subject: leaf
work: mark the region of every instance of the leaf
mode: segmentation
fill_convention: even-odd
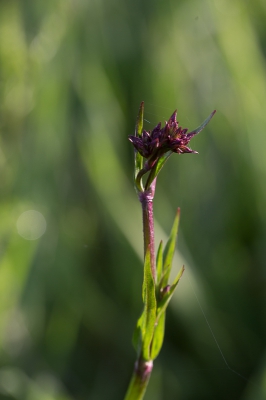
[[[142,290],[142,295],[144,306],[143,312],[138,320],[134,331],[132,341],[133,345],[139,357],[141,353],[144,360],[150,360],[150,354],[151,344],[153,337],[156,320],[156,315],[157,305],[155,293],[155,286],[153,278],[151,271],[150,247],[149,246],[145,256],[144,267],[144,276]]]
[[[172,266],[172,262],[175,250],[176,241],[177,237],[178,229],[180,214],[180,209],[178,208],[176,215],[170,235],[169,239],[167,243],[164,251],[163,274],[163,279],[161,279],[160,289],[166,286],[167,285]]]
[[[140,317],[137,322],[135,329],[133,333],[132,342],[135,349],[137,353],[138,358],[142,350],[143,336],[143,332],[142,325],[143,327],[144,309]]]
[[[184,265],[180,270],[178,274],[170,288],[167,293],[165,293],[162,299],[158,304],[157,315],[157,320],[155,326],[154,334],[152,343],[151,354],[151,359],[155,359],[158,355],[161,349],[163,343],[164,337],[165,325],[166,311],[167,307],[180,280],[184,271]]]
[[[212,118],[216,112],[216,110],[214,110],[204,122],[197,128],[191,132],[188,133],[187,136],[188,137],[190,138],[194,136],[200,132],[202,131]]]
[[[164,313],[165,313],[167,307],[179,282],[183,274],[185,269],[183,265],[182,268],[180,270],[173,283],[165,294],[163,294],[163,296],[160,302],[158,302],[158,309],[157,314],[158,312],[158,318]]]
[[[135,127],[135,136],[140,136],[142,132],[143,128],[144,107],[144,102],[141,102],[139,110]],[[143,166],[143,158],[139,152],[135,149],[134,151],[135,157],[135,180],[140,170],[142,170]]]
[[[151,271],[150,250],[149,246],[145,256],[144,271],[144,283],[143,287],[144,299],[144,308],[141,331],[142,330],[143,345],[142,350],[142,356],[144,360],[150,360],[150,354],[151,344],[153,336],[156,319],[156,312],[157,306],[155,292],[155,285]]]
[[[154,360],[158,355],[160,351],[163,344],[165,328],[165,313],[166,312],[162,313],[161,314],[157,320],[158,321],[156,327],[155,325],[154,335],[152,343],[151,354],[151,359]]]
[[[135,136],[140,136],[142,132],[143,128],[143,124],[144,110],[144,102],[142,101],[140,105],[140,106],[136,123],[135,130]]]
[[[147,190],[149,188],[153,181],[158,175],[160,171],[163,167],[166,162],[171,155],[172,154],[173,154],[171,150],[160,157],[159,159],[155,164],[148,176],[145,186],[145,190]]]
[[[160,282],[161,280],[163,265],[163,242],[161,241],[158,247],[156,262],[157,276],[157,281]]]

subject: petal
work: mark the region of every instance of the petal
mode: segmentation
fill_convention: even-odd
[[[175,123],[176,123],[177,111],[176,109],[170,118],[169,117],[168,123],[172,123],[170,122]]]

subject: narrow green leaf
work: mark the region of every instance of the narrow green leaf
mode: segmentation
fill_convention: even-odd
[[[145,258],[144,269],[144,314],[142,322],[143,342],[142,355],[145,360],[150,360],[150,356],[151,344],[153,336],[156,319],[156,312],[157,306],[155,292],[155,285],[151,271],[150,252],[150,248],[148,248]]]
[[[184,264],[179,271],[177,275],[172,284],[173,287],[175,285],[176,286],[179,282],[185,270]]]
[[[157,314],[158,314],[157,318],[161,318],[159,317],[164,313],[165,313],[167,307],[179,282],[182,276],[185,269],[184,266],[180,269],[180,270],[173,283],[169,288],[167,292],[163,294],[163,296],[161,300],[158,304],[158,309]]]
[[[142,132],[143,128],[144,107],[144,102],[141,102],[139,110],[135,127],[135,136],[140,136]],[[143,167],[143,158],[139,152],[135,149],[134,151],[135,157],[135,180],[139,172]]]
[[[133,333],[132,342],[137,354],[138,357],[141,353],[143,344],[143,328],[144,310],[137,322],[135,329]]]
[[[144,275],[142,289],[142,297],[144,305],[143,311],[140,317],[137,322],[133,335],[132,341],[135,349],[138,355],[142,354],[145,359],[149,360],[150,349],[150,345],[152,340],[154,328],[156,320],[156,308],[157,306],[155,294],[155,286],[151,271],[150,248],[148,248],[145,259],[144,264]]]
[[[142,101],[140,105],[139,111],[138,114],[135,129],[135,136],[141,135],[143,128],[144,109],[144,102]]]
[[[163,278],[161,284],[161,288],[167,285],[172,266],[172,262],[174,254],[177,236],[178,230],[179,221],[180,213],[180,209],[178,208],[176,215],[170,235],[169,239],[166,245],[164,253],[163,272]]]
[[[158,355],[161,349],[163,343],[164,337],[165,324],[166,312],[167,307],[171,299],[179,281],[184,271],[184,265],[180,270],[172,285],[169,288],[167,292],[163,296],[162,300],[158,303],[157,316],[155,327],[152,344],[151,355],[151,359],[154,360]]]
[[[216,110],[214,110],[200,126],[191,132],[188,133],[188,136],[193,136],[197,134],[202,131],[212,118],[216,112]]]
[[[165,312],[164,312],[160,314],[159,318],[157,318],[157,324],[155,328],[154,333],[152,344],[151,355],[151,359],[154,360],[158,355],[160,351],[163,344],[165,328]]]
[[[167,285],[170,272],[171,269],[171,265],[167,265],[169,266],[164,267],[162,272],[160,281],[158,281],[157,286],[157,293],[160,293],[161,289],[165,287]],[[159,295],[158,299],[160,297]]]
[[[150,172],[145,185],[145,190],[147,190],[150,186],[153,181],[158,175],[160,171],[163,167],[166,162],[171,155],[173,151],[169,151],[160,157],[159,159],[151,170],[151,172]]]
[[[160,282],[161,280],[162,273],[163,269],[163,242],[161,241],[158,247],[156,262],[157,276],[157,281]]]

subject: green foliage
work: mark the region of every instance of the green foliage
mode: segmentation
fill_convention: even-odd
[[[139,135],[142,133],[143,127],[144,107],[144,102],[142,102],[140,106],[138,115],[136,123],[135,132],[135,136]],[[135,159],[135,180],[142,169],[143,167],[143,158],[140,153],[135,150],[134,149]],[[137,181],[136,179],[137,188],[138,190],[143,191],[143,186],[141,181]]]
[[[156,262],[156,263],[157,281],[161,282],[161,278],[163,271],[163,241],[161,240],[159,244],[157,253]]]
[[[144,268],[143,296],[144,308],[143,315],[144,313],[143,320],[142,333],[143,341],[142,352],[142,356],[144,360],[150,360],[150,348],[153,337],[154,331],[154,327],[156,319],[156,305],[155,284],[151,272],[150,256],[150,252],[148,248],[145,259]]]
[[[158,175],[161,170],[170,156],[171,156],[172,152],[168,152],[161,156],[160,158],[153,168],[152,169],[149,174],[145,185],[145,189],[148,189],[153,181]]]
[[[161,291],[168,283],[169,276],[172,268],[172,261],[174,256],[176,241],[178,230],[180,215],[180,209],[178,209],[176,215],[170,235],[169,239],[165,247],[163,259],[163,267],[161,279],[159,282],[159,290]]]
[[[205,120],[199,127],[194,130],[190,132],[190,135],[195,135],[199,133],[205,128],[212,118],[213,116],[216,112],[216,110],[214,110]]]
[[[164,251],[162,240],[160,243],[158,249],[156,263],[158,284],[155,283],[151,273],[150,254],[150,248],[146,253],[144,265],[144,274],[142,296],[144,307],[143,311],[137,323],[133,336],[133,344],[137,352],[138,357],[146,361],[153,360],[158,356],[162,346],[164,337],[165,317],[166,310],[178,283],[184,271],[184,267],[182,267],[172,285],[168,285],[168,281],[171,270],[174,255],[178,229],[180,211],[178,210],[174,221],[170,236]]]
[[[137,350],[138,356],[141,354],[141,357],[145,360],[150,360],[150,348],[153,337],[154,327],[156,319],[156,311],[157,307],[156,305],[155,284],[151,273],[150,254],[150,249],[148,249],[145,257],[144,270],[144,275],[142,292],[142,296],[144,305],[144,309],[142,314],[137,323],[135,331],[133,335],[133,343],[136,350]]]

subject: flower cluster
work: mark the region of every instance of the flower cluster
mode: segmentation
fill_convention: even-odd
[[[187,134],[188,129],[180,127],[176,119],[177,111],[173,113],[169,120],[165,122],[165,126],[161,128],[161,122],[151,131],[143,130],[144,102],[141,102],[136,124],[135,135],[128,136],[135,149],[135,185],[138,192],[142,193],[150,189],[152,184],[156,179],[160,171],[170,156],[174,153],[182,154],[187,153],[197,153],[197,151],[192,150],[188,145],[191,139],[197,134],[204,129],[215,113],[215,109],[206,120],[197,128]],[[145,183],[143,181],[143,176],[149,173]]]
[[[141,156],[147,159],[151,162],[156,160],[164,154],[170,151],[171,152],[180,154],[187,153],[198,153],[187,146],[192,138],[203,129],[215,113],[215,110],[200,127],[191,132],[187,133],[188,129],[180,127],[179,128],[178,121],[176,120],[177,112],[176,110],[162,129],[160,123],[151,131],[144,130],[140,135],[135,136],[131,135],[129,139]]]

